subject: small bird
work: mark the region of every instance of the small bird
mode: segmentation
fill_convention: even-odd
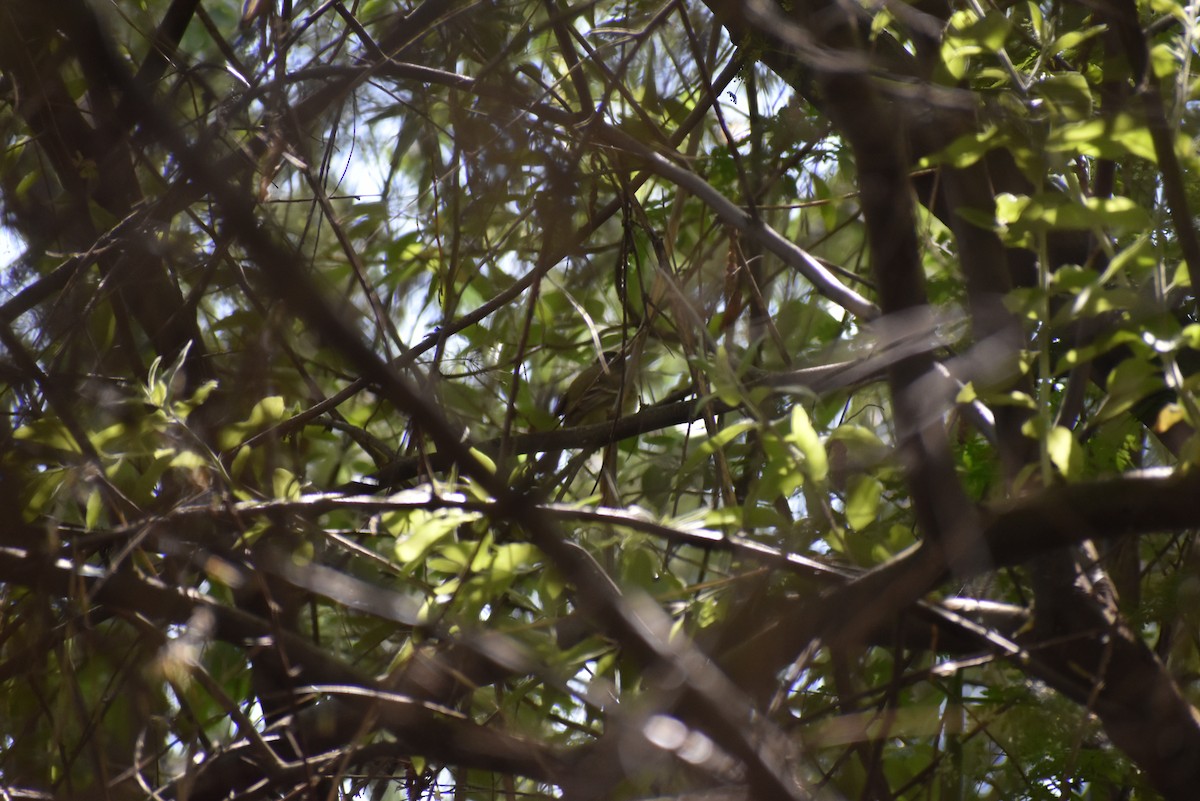
[[[555,414],[562,418],[564,426],[570,427],[594,424],[614,419],[623,411],[634,404],[636,393],[630,381],[629,371],[630,361],[623,352],[610,350],[605,352],[594,362],[577,375],[568,386],[555,407]]]

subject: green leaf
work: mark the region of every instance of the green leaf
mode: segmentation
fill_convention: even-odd
[[[495,547],[490,569],[496,581],[510,581],[519,573],[527,571],[537,566],[540,552],[533,546],[527,543],[505,543]]]
[[[1002,48],[1011,25],[1007,17],[1001,12],[991,11],[981,18],[973,10],[963,9],[952,14],[948,24],[948,34],[944,37],[940,50],[942,66],[953,80],[961,80],[966,74],[971,56],[994,53]]]
[[[1047,34],[1044,16],[1038,3],[1033,0],[1027,0],[1025,7],[1030,19],[1030,28],[1038,41],[1043,42],[1047,39]]]
[[[298,499],[301,494],[300,482],[292,472],[282,467],[276,467],[273,473],[273,497],[284,499]]]
[[[90,438],[94,447],[98,450],[103,451],[107,449],[111,445],[118,443],[130,434],[130,426],[120,421],[100,431],[93,433]]]
[[[1045,142],[1046,151],[1117,159],[1130,154],[1156,164],[1157,159],[1153,141],[1148,128],[1143,121],[1123,112],[1111,117],[1070,123],[1053,129]]]
[[[981,19],[973,10],[958,10],[951,15],[948,25],[951,34],[946,38],[960,41],[962,47],[975,47],[976,51],[994,53],[1004,46],[1011,24],[1006,15],[998,11],[990,11]]]
[[[1079,478],[1081,473],[1084,462],[1083,452],[1071,431],[1063,426],[1056,426],[1051,429],[1046,438],[1047,453],[1051,461],[1062,475],[1069,479]]]
[[[753,421],[743,420],[727,426],[708,439],[702,447],[709,454],[722,449],[728,444],[746,432],[755,428],[757,424]]]
[[[1119,196],[1106,198],[1088,197],[1078,203],[1058,193],[1044,193],[1032,197],[1002,193],[996,197],[997,220],[1002,227],[1017,233],[1049,229],[1064,230],[1087,230],[1098,227],[1136,229],[1149,226],[1151,222],[1150,214],[1128,198]]]
[[[1098,35],[1107,29],[1105,25],[1096,25],[1079,30],[1070,31],[1057,37],[1047,49],[1051,53],[1063,53],[1074,49],[1086,41]]]
[[[827,230],[834,230],[838,224],[838,204],[834,193],[829,184],[817,175],[813,175],[810,180],[812,184],[814,199],[826,201],[818,207],[822,223]]]
[[[684,464],[684,471],[692,471],[701,463],[715,453],[722,450],[729,444],[746,432],[757,427],[757,422],[750,420],[742,420],[727,426],[702,442],[688,458]]]
[[[105,505],[103,497],[99,489],[93,489],[89,492],[86,503],[85,526],[89,531],[94,530],[99,526],[102,520],[105,509]]]
[[[797,466],[796,461],[790,448],[786,447],[780,439],[773,436],[764,436],[762,445],[766,458],[762,473],[760,492],[763,498],[789,497],[804,484],[804,474]]]
[[[283,396],[269,396],[264,398],[255,405],[248,420],[248,425],[256,427],[264,425],[277,423],[283,419],[285,411],[285,402]]]
[[[218,386],[218,382],[214,380],[209,380],[196,389],[192,396],[186,400],[177,401],[172,406],[173,413],[181,420],[186,420],[189,415],[194,409],[203,404]]]
[[[870,32],[872,41],[892,23],[893,19],[892,15],[884,7],[880,6],[875,12],[872,17]]]
[[[486,471],[494,475],[496,472],[496,465],[494,460],[482,451],[476,448],[470,448],[470,452],[483,466]]]
[[[807,476],[817,481],[822,481],[828,476],[828,458],[824,445],[816,432],[804,407],[798,403],[792,406],[790,434],[784,439],[797,448],[805,459],[801,466]]]
[[[1097,339],[1090,344],[1082,348],[1072,348],[1065,352],[1054,368],[1056,375],[1061,375],[1081,364],[1088,362],[1120,345],[1128,345],[1141,342],[1141,337],[1138,333],[1125,329],[1119,329]]]
[[[276,424],[284,419],[286,410],[285,402],[283,396],[267,396],[258,401],[252,409],[247,419],[229,427],[222,431],[220,437],[221,449],[230,450],[254,434]]]
[[[398,535],[394,550],[397,560],[403,564],[415,566],[428,550],[462,526],[480,519],[481,513],[449,509],[431,511],[419,510],[396,514],[390,519]]]
[[[953,81],[959,81],[965,76],[969,62],[970,48],[963,47],[957,41],[947,37],[941,46],[941,61],[946,72]]]
[[[187,469],[201,469],[208,465],[208,460],[202,455],[190,450],[185,450],[177,452],[168,449],[162,452],[157,452],[155,456],[172,454],[168,467]]]
[[[709,365],[709,376],[718,398],[723,402],[732,406],[740,404],[743,398],[743,384],[736,372],[729,356],[725,349],[721,346]]]
[[[1174,403],[1168,403],[1161,408],[1152,427],[1156,433],[1161,434],[1165,432],[1178,423],[1187,421],[1188,417],[1186,410],[1182,405]]]
[[[64,423],[57,418],[43,418],[32,422],[17,429],[12,435],[19,440],[25,440],[48,447],[78,454],[82,452]]]
[[[1160,43],[1153,46],[1150,51],[1150,63],[1155,77],[1161,79],[1174,77],[1180,66],[1180,60],[1179,56],[1173,47],[1165,43]]]
[[[1099,280],[1102,283],[1106,283],[1122,271],[1148,269],[1154,267],[1157,262],[1151,244],[1149,236],[1143,234],[1113,257]]]
[[[1075,121],[1088,117],[1092,111],[1093,102],[1090,88],[1084,76],[1076,72],[1049,75],[1033,87],[1035,94],[1045,101],[1049,108],[1062,119]]]
[[[1008,225],[1019,221],[1030,204],[1031,200],[1029,196],[1010,193],[999,193],[995,198],[996,214],[996,220],[1002,225]]]
[[[864,529],[876,520],[881,500],[883,485],[875,477],[859,474],[850,478],[845,499],[845,513],[848,526],[857,531]]]
[[[1107,393],[1093,419],[1093,425],[1108,421],[1132,409],[1136,403],[1150,395],[1165,390],[1162,375],[1152,363],[1143,358],[1135,356],[1124,360],[1110,372],[1107,385]]]
[[[739,507],[726,506],[713,509],[706,510],[703,517],[703,524],[708,527],[719,529],[728,529],[735,530],[743,526],[743,510]],[[677,527],[684,527],[688,524],[686,520],[677,520],[672,524]]]
[[[974,164],[988,152],[1005,144],[1006,139],[995,125],[986,125],[982,131],[965,134],[955,139],[942,150],[921,159],[920,166],[927,167],[939,164],[946,164],[958,168],[963,168]],[[986,227],[991,227],[989,219]]]

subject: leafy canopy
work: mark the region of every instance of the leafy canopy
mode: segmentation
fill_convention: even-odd
[[[17,256],[4,273],[0,320],[0,502],[7,511],[0,558],[0,789],[19,798],[518,798],[938,798],[1191,798],[1200,776],[1196,567],[1198,378],[1195,8],[1179,3],[784,2],[308,2],[303,0],[11,3],[0,8],[0,209]]]

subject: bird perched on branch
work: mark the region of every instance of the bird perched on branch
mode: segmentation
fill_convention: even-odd
[[[605,352],[571,381],[555,407],[555,414],[562,418],[564,426],[571,427],[598,423],[614,419],[625,411],[631,409],[636,399],[636,392],[632,384],[631,361],[623,352],[610,350]]]

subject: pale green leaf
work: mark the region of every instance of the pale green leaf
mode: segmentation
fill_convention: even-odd
[[[479,519],[481,515],[476,512],[446,509],[429,511],[423,510],[415,510],[405,513],[398,513],[393,522],[398,535],[394,550],[397,560],[405,564],[415,563],[432,547],[460,527]]]
[[[1048,49],[1050,53],[1062,53],[1074,49],[1084,42],[1096,36],[1106,30],[1106,26],[1096,25],[1079,30],[1069,31],[1057,37],[1051,44]]]
[[[921,166],[930,166],[938,164],[947,164],[961,169],[973,164],[989,151],[1004,144],[1006,139],[1001,136],[997,127],[989,124],[980,132],[961,135],[940,151],[922,159]]]
[[[828,458],[824,445],[816,432],[806,411],[801,404],[795,404],[792,409],[790,434],[786,437],[787,441],[796,447],[804,457],[802,468],[809,477],[817,481],[823,481],[828,473]]]
[[[1064,119],[1071,120],[1083,119],[1091,114],[1093,103],[1091,90],[1084,76],[1076,72],[1067,72],[1048,76],[1036,85],[1035,90],[1036,94],[1043,99],[1054,112]]]
[[[1067,428],[1060,426],[1056,426],[1051,429],[1046,438],[1046,445],[1047,453],[1051,461],[1063,476],[1069,478],[1077,478],[1082,470],[1083,462],[1083,454],[1072,432]]]
[[[300,497],[301,491],[300,483],[294,473],[282,467],[276,467],[272,476],[273,497],[278,498],[296,499]]]
[[[864,529],[877,519],[883,486],[874,476],[860,474],[850,477],[845,500],[845,513],[848,526],[857,531]]]
[[[729,444],[746,432],[757,427],[757,423],[750,420],[742,420],[727,426],[702,442],[689,457],[684,464],[685,472],[693,469],[706,459],[725,448]]]
[[[64,423],[57,418],[43,418],[32,422],[17,429],[12,435],[19,440],[25,440],[49,447],[78,454],[81,450]]]
[[[472,447],[470,450],[471,454],[477,459],[490,474],[495,474],[497,468],[494,460],[482,451],[477,448]]]
[[[1159,43],[1150,49],[1150,57],[1151,67],[1155,76],[1160,79],[1173,77],[1179,69],[1180,65],[1179,55],[1172,46],[1165,43]]]
[[[193,469],[200,469],[206,466],[209,462],[202,455],[190,450],[185,450],[174,454],[170,461],[169,466],[174,468]]]
[[[105,508],[103,496],[98,489],[93,489],[89,492],[86,503],[85,522],[86,527],[89,531],[95,529],[100,525]]]

